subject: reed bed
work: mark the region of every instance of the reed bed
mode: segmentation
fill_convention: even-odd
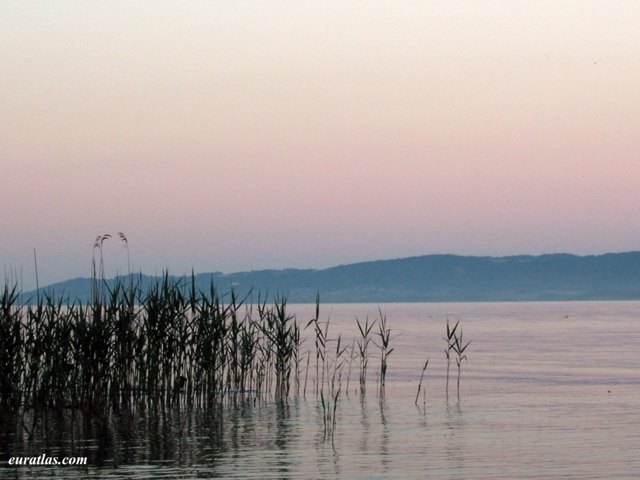
[[[0,299],[0,403],[7,406],[33,408],[94,408],[134,406],[146,408],[178,404],[195,405],[210,405],[223,399],[254,401],[269,395],[283,401],[288,397],[292,381],[299,383],[300,329],[293,316],[288,314],[286,300],[280,299],[271,304],[259,301],[257,308],[232,294],[221,296],[213,284],[207,292],[197,291],[193,277],[190,282],[171,282],[166,274],[144,293],[129,278],[118,280],[110,290],[103,283],[95,291],[91,303],[64,302],[43,294],[32,304],[23,305],[18,302],[18,289],[5,286]]]
[[[30,409],[34,427],[40,410],[69,408],[95,412],[137,408],[164,411],[168,408],[216,407],[226,401],[233,404],[262,402],[269,400],[286,403],[292,395],[306,397],[309,383],[321,409],[325,435],[333,436],[336,425],[337,408],[343,394],[348,394],[353,363],[357,372],[360,396],[366,396],[368,362],[373,356],[380,362],[377,371],[379,398],[384,400],[389,357],[393,351],[391,330],[382,311],[378,319],[361,321],[356,318],[357,334],[350,342],[343,342],[341,335],[331,336],[329,320],[320,321],[320,301],[316,300],[315,316],[302,329],[295,316],[290,314],[285,297],[276,297],[271,304],[264,299],[238,298],[233,291],[223,296],[212,282],[206,291],[197,289],[193,274],[189,280],[172,281],[167,273],[144,291],[138,286],[141,280],[130,274],[115,281],[110,288],[103,278],[102,237],[96,241],[92,298],[86,305],[39,294],[32,304],[21,304],[19,288],[5,285],[0,297],[0,407],[24,412]],[[451,326],[447,319],[446,353],[447,367],[446,394],[448,400],[450,360],[454,356],[458,370],[457,389],[459,400],[461,371],[469,342],[463,343],[460,321]],[[416,404],[422,389],[428,359],[420,372]]]

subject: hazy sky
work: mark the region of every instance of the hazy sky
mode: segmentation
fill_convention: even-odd
[[[298,1],[14,1],[0,3],[0,206],[0,263],[8,273],[22,272],[25,286],[34,285],[33,248],[37,250],[40,284],[90,274],[93,241],[98,234],[123,232],[128,235],[133,269],[156,274],[167,268],[174,274],[294,267],[326,267],[342,263],[437,253],[500,255],[564,252],[589,254],[640,249],[640,1],[625,1]],[[107,274],[126,271],[126,252],[114,238],[103,247]]]

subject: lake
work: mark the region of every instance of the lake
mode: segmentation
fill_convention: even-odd
[[[350,345],[357,331],[355,319],[379,319],[381,309],[392,332],[384,399],[379,396],[376,386],[380,361],[376,346],[372,345],[366,397],[358,394],[358,360],[354,360],[350,376],[344,367],[332,434],[325,430],[322,407],[310,379],[305,395],[294,391],[286,404],[266,398],[259,402],[227,404],[221,409],[176,410],[160,414],[136,411],[95,419],[79,415],[47,416],[40,420],[40,432],[30,443],[14,418],[3,418],[0,433],[0,477],[5,478],[398,478],[640,478],[640,302],[545,302],[533,303],[363,304],[329,304],[320,306],[320,320],[330,319],[329,338],[341,337],[342,345]],[[453,325],[460,318],[465,340],[471,340],[460,381],[460,401],[456,394],[457,366],[452,362],[448,401],[445,393],[446,374],[445,341],[447,317]],[[9,466],[6,461],[12,457],[45,454],[52,456],[88,456],[87,467]],[[303,326],[313,317],[314,305],[288,305]],[[425,359],[429,360],[417,406],[415,399]],[[304,349],[314,349],[312,331],[306,329]],[[313,373],[316,353],[312,354],[309,370]]]

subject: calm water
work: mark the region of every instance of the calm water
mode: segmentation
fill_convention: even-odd
[[[348,397],[344,392],[337,407],[337,424],[333,438],[325,436],[320,405],[309,385],[305,399],[293,396],[286,407],[272,402],[215,412],[175,412],[164,417],[139,412],[102,419],[50,418],[41,427],[45,433],[29,444],[20,432],[0,433],[0,476],[8,478],[150,478],[291,478],[640,478],[640,302],[573,302],[567,303],[397,304],[380,305],[393,334],[385,401],[376,397],[377,356],[370,360],[368,394],[365,399],[356,394],[357,366],[353,365]],[[460,403],[455,394],[455,367],[452,371],[449,402],[445,395],[445,318],[461,319],[465,338],[472,341],[462,373]],[[330,335],[350,342],[355,332],[355,318],[378,318],[378,304],[321,305],[321,319],[331,318]],[[41,455],[87,455],[89,467],[9,467],[6,463],[10,455]],[[291,305],[301,324],[314,315],[312,305]],[[418,408],[414,403],[422,366],[426,357],[430,359]]]

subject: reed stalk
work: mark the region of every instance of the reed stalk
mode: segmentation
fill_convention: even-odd
[[[456,362],[458,370],[457,383],[457,392],[458,402],[460,399],[460,383],[461,371],[462,363],[468,359],[465,352],[471,342],[471,340],[465,344],[463,341],[463,335],[462,328],[460,328],[460,336],[454,335],[455,336],[453,349],[457,356],[456,358]]]
[[[386,315],[383,314],[381,309],[379,309],[380,320],[378,324],[379,328],[377,334],[379,341],[380,342],[376,344],[380,351],[380,366],[379,389],[379,395],[382,400],[385,396],[385,383],[388,364],[388,358],[395,348],[390,348],[391,330],[387,326],[387,322]]]
[[[362,396],[366,395],[367,370],[368,366],[368,348],[372,340],[371,333],[376,322],[375,320],[370,324],[367,316],[363,325],[356,316],[356,321],[360,336],[357,341],[358,350],[360,362],[360,372],[359,377],[360,393]]]
[[[315,312],[315,317],[309,321],[305,327],[305,329],[312,325],[315,336],[315,345],[316,361],[315,368],[316,372],[315,379],[315,385],[316,397],[319,393],[324,387],[324,385],[326,366],[328,333],[329,325],[329,320],[325,323],[323,328],[319,320],[319,296],[316,297]]]
[[[0,298],[0,404],[37,409],[60,408],[79,408],[99,411],[105,408],[163,408],[178,403],[190,405],[213,405],[224,399],[248,399],[272,393],[279,401],[286,401],[294,384],[299,391],[302,354],[300,349],[304,340],[295,317],[287,312],[286,299],[281,298],[272,305],[260,303],[257,317],[252,306],[245,306],[232,292],[227,301],[219,295],[213,283],[208,292],[197,291],[193,277],[190,285],[183,281],[173,282],[166,273],[144,292],[136,285],[129,289],[128,280],[117,278],[114,283],[100,283],[89,304],[65,303],[44,292],[34,304],[18,305],[19,289],[5,286]],[[321,350],[325,359],[327,327],[319,327]],[[321,376],[331,375],[331,371],[323,362]],[[99,257],[96,255],[96,280],[101,272]]]
[[[22,308],[16,304],[19,296],[16,284],[10,289],[6,283],[0,301],[0,363],[1,367],[0,372],[0,408],[10,407],[12,409],[17,408],[21,402],[21,392],[17,389],[24,374],[24,341],[21,320],[23,314]]]
[[[447,362],[446,379],[446,386],[445,390],[446,394],[446,399],[449,400],[449,382],[450,372],[451,352],[454,348],[456,331],[460,321],[459,319],[453,327],[453,328],[450,327],[449,318],[447,318],[446,323],[446,338],[443,338],[447,344],[447,346],[445,350],[445,354]]]
[[[415,405],[417,406],[418,401],[421,390],[425,372],[427,368],[429,363],[429,359],[427,359],[422,369],[422,371],[418,388],[415,401]]]

